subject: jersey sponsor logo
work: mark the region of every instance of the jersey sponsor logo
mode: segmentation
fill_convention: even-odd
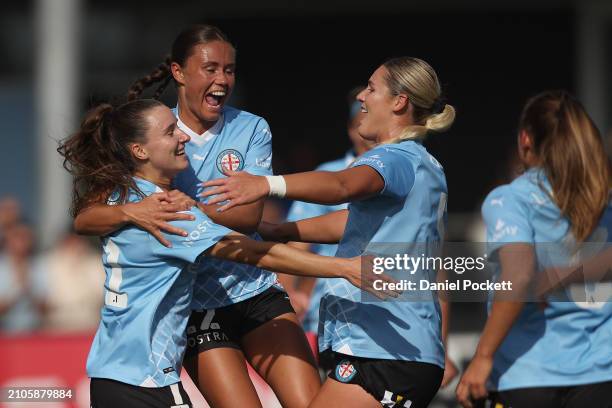
[[[335,373],[337,380],[346,383],[352,380],[356,374],[357,371],[353,364],[348,360],[343,360],[338,364],[336,368]]]
[[[518,233],[518,226],[507,225],[502,219],[498,219],[495,226],[495,231],[492,236],[491,239],[492,242],[499,242],[502,238],[510,236],[516,236]]]
[[[355,161],[353,165],[353,167],[363,164],[369,164],[373,166],[375,166],[379,168],[385,168],[385,166],[383,162],[378,158],[376,158],[381,156],[377,155],[374,155],[367,157],[363,157]]]
[[[225,173],[229,171],[241,171],[244,167],[244,159],[241,153],[234,149],[227,149],[218,154],[216,162],[218,170],[222,173]]]
[[[272,158],[273,157],[269,156],[268,157],[260,159],[261,158],[256,158],[255,162],[256,166],[264,168],[268,168],[271,166]]]
[[[182,240],[182,244],[187,247],[192,247],[194,244],[194,242],[200,239],[202,234],[205,233],[212,224],[208,220],[204,220],[196,226],[195,230],[190,231],[186,239]]]

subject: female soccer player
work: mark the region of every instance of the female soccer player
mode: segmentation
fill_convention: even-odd
[[[209,404],[216,408],[242,406],[259,406],[259,400],[244,363],[245,358],[272,388],[284,407],[306,408],[320,387],[315,361],[286,293],[276,283],[276,274],[254,267],[216,260],[199,263],[192,306],[194,310],[188,328],[189,345],[186,355],[185,366]],[[171,80],[176,84],[179,102],[174,110],[180,129],[191,137],[185,148],[190,166],[176,177],[172,185],[195,199],[200,189],[199,182],[223,176],[226,171],[244,170],[252,174],[271,175],[271,132],[264,118],[225,105],[232,91],[235,80],[235,50],[225,34],[213,26],[199,25],[184,30],[175,38],[170,59],[130,88],[129,99],[137,98],[146,87],[161,82],[154,96],[159,96]],[[163,220],[176,218],[177,205],[166,205],[167,212],[159,201],[166,195],[153,195],[137,203],[115,206],[95,205],[83,210],[74,221],[78,232],[100,235],[105,235],[129,223],[145,229],[164,242],[158,226],[172,233],[185,233],[167,224]],[[201,207],[214,222],[245,233],[254,232],[260,221],[263,201],[223,214],[205,206]],[[216,375],[222,369],[227,375]],[[270,343],[270,337],[278,340]]]
[[[200,268],[187,267],[199,258],[199,264],[207,261],[199,255],[206,254],[226,260],[242,262],[298,275],[340,277],[342,273],[355,284],[360,284],[362,275],[358,259],[346,260],[322,257],[284,245],[257,241],[216,224],[194,206],[191,213],[196,219],[179,225],[189,232],[185,237],[173,236],[166,237],[174,244],[172,248],[165,247],[142,229],[129,225],[103,238],[106,298],[101,321],[86,366],[91,379],[91,399],[93,407],[153,407],[190,406],[189,399],[180,385],[179,377],[182,357],[186,345],[185,330],[189,316],[193,283]],[[75,176],[73,214],[113,192],[108,201],[111,205],[136,202],[153,193],[169,189],[173,178],[188,166],[185,147],[190,138],[178,128],[176,118],[168,108],[156,100],[136,100],[114,109],[107,104],[93,110],[86,116],[79,131],[66,140],[58,150],[65,157],[65,167]]]
[[[609,201],[610,169],[600,134],[581,104],[565,91],[548,91],[531,98],[524,107],[519,124],[518,147],[520,159],[528,170],[510,184],[495,188],[484,201],[482,211],[487,228],[490,258],[498,263],[502,280],[509,276],[515,282],[515,301],[493,301],[488,318],[473,359],[460,381],[456,391],[458,399],[464,407],[472,407],[475,401],[485,398],[489,388],[492,407],[551,407],[612,407],[612,304],[609,291],[604,297],[589,303],[582,285],[582,298],[574,299],[563,290],[549,295],[543,307],[537,303],[524,303],[517,297],[524,292],[534,277],[555,264],[568,265],[580,244],[591,241],[609,242],[612,229],[612,208]],[[551,266],[549,253],[556,253]]]
[[[443,236],[447,191],[445,176],[441,165],[420,143],[427,133],[446,130],[452,123],[455,115],[453,107],[442,102],[440,85],[436,73],[426,62],[415,58],[403,57],[389,60],[378,68],[369,79],[367,88],[359,94],[363,115],[358,131],[362,137],[379,145],[358,158],[348,169],[334,172],[309,172],[268,178],[241,173],[232,173],[231,177],[205,183],[204,187],[213,187],[203,195],[217,195],[210,203],[228,202],[219,207],[220,211],[257,200],[269,194],[303,201],[331,204],[350,202],[349,209],[319,217],[283,225],[271,235],[291,240],[326,243],[341,242],[336,256],[349,257],[376,250],[377,244],[396,243],[403,247],[421,243],[439,243]],[[316,408],[330,406],[330,400],[337,407],[426,407],[441,384],[445,359],[440,330],[440,309],[437,301],[431,293],[427,301],[361,302],[359,293],[341,282],[331,280],[322,299],[319,350],[335,352],[335,367],[311,406]]]

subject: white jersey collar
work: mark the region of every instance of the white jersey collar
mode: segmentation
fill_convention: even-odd
[[[222,113],[216,123],[209,129],[203,133],[199,134],[194,131],[182,122],[177,112],[177,126],[185,133],[191,138],[191,141],[199,146],[203,145],[209,141],[214,137],[219,134],[223,126],[224,122],[224,114]],[[177,111],[178,113],[178,106]]]

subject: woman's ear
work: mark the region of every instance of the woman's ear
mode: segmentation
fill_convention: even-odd
[[[535,150],[534,141],[531,135],[525,130],[520,130],[518,137],[518,151],[520,160],[525,164],[529,166],[533,165],[537,162],[537,158]]]
[[[394,96],[393,111],[395,112],[399,112],[408,110],[410,106],[410,102],[408,96],[404,94],[401,94]]]
[[[178,63],[174,62],[172,62],[170,66],[171,72],[174,79],[179,85],[184,85],[184,74],[181,67]]]
[[[148,153],[145,148],[141,145],[137,143],[135,143],[130,146],[130,150],[133,156],[134,157],[139,160],[144,160],[148,159]]]
[[[533,150],[533,139],[526,130],[521,130],[519,133],[519,138],[518,136],[519,142],[519,148],[522,150]]]

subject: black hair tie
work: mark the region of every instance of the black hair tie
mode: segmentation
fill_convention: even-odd
[[[446,99],[442,97],[438,97],[434,102],[431,107],[432,112],[433,114],[437,114],[442,113],[446,105]]]

